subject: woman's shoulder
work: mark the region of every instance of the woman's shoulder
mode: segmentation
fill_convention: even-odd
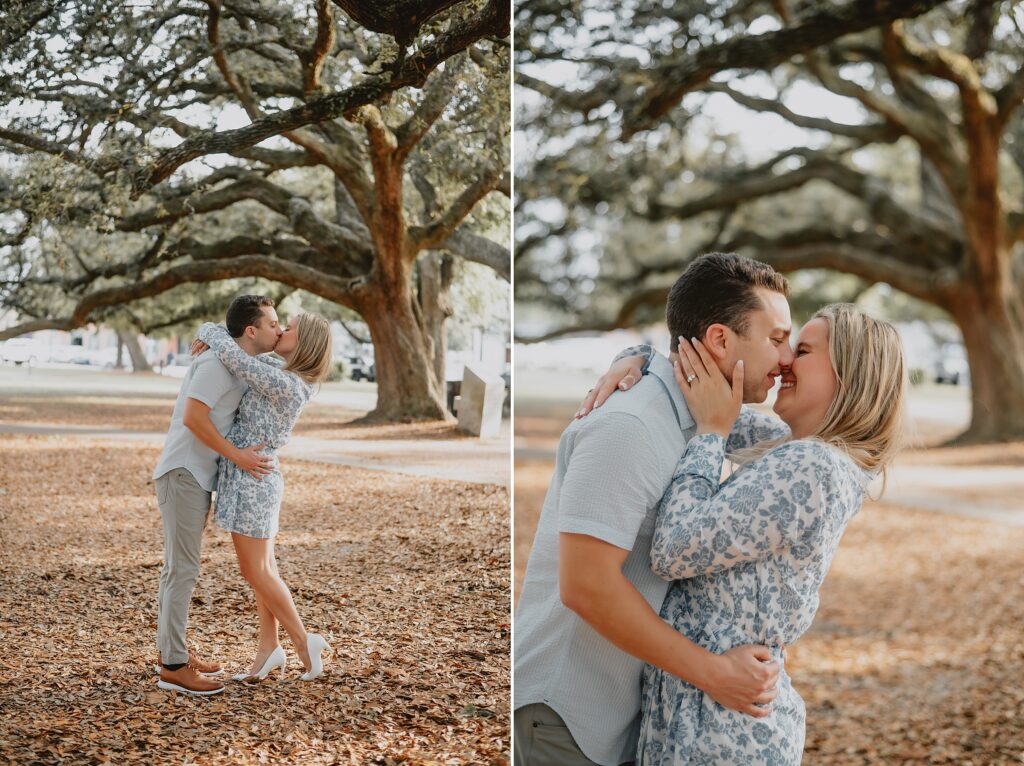
[[[818,439],[810,438],[789,439],[781,443],[768,452],[765,456],[772,455],[779,459],[790,461],[829,462],[842,458],[839,450]]]
[[[817,478],[820,482],[829,484],[848,483],[863,486],[865,480],[870,478],[842,449],[818,439],[810,438],[788,440],[777,446],[764,455],[764,459],[777,468],[800,473],[805,476]]]
[[[823,470],[840,475],[859,475],[864,471],[854,462],[852,458],[836,446],[814,438],[804,438],[802,439],[788,439],[765,453],[762,459],[772,464],[808,471]]]
[[[315,384],[309,382],[292,370],[283,369],[282,371],[286,374],[288,388],[290,392],[290,399],[300,407],[305,405],[315,395],[317,388]]]

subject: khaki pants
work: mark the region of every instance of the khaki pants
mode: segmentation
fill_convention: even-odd
[[[176,468],[159,477],[155,483],[164,532],[164,563],[160,576],[158,596],[158,628],[157,641],[163,664],[187,663],[186,629],[192,593],[199,573],[202,536],[211,505],[211,493],[202,488],[188,470]]]
[[[579,748],[561,717],[552,709],[546,705],[538,703],[525,706],[514,711],[514,742],[515,766],[594,766],[594,762],[587,758]]]

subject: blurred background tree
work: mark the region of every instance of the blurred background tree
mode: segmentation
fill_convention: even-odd
[[[783,270],[828,269],[802,300],[847,300],[865,295],[872,284],[885,284],[907,297],[883,302],[898,317],[947,315],[960,327],[972,370],[972,421],[963,441],[1024,439],[1024,72],[1024,5],[1010,0],[899,0],[829,3],[753,0],[659,4],[597,0],[522,0],[516,10],[517,153],[515,210],[517,341],[539,340],[581,330],[607,330],[660,320],[668,288],[693,256],[712,250],[738,251]],[[811,307],[797,301],[795,314],[804,317]]]

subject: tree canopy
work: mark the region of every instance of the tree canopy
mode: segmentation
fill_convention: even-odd
[[[443,391],[431,375],[435,328],[425,326],[419,260],[437,251],[484,264],[508,280],[511,260],[508,246],[509,10],[493,0],[364,2],[316,0],[303,4],[225,0],[161,0],[143,5],[107,0],[87,4],[42,0],[20,3],[3,19],[0,42],[0,260],[0,304],[16,309],[26,321],[0,333],[0,338],[38,329],[77,327],[184,285],[258,276],[310,292],[360,314],[373,337],[381,382],[378,414],[383,417],[443,417]],[[403,375],[405,365],[425,372]]]
[[[548,325],[516,329],[521,339],[537,339],[580,329],[611,329],[649,320],[660,313],[669,286],[692,256],[710,250],[736,250],[784,269],[829,268],[886,284],[947,311],[961,327],[974,368],[972,439],[1024,437],[1024,304],[1020,295],[1024,270],[1024,109],[1024,7],[1010,1],[800,3],[775,0],[716,3],[687,1],[664,5],[525,0],[516,13],[516,72],[524,153],[516,154],[516,302],[545,308]],[[756,141],[743,134],[747,119],[766,127]]]

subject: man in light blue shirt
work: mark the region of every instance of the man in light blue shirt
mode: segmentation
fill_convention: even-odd
[[[644,378],[628,391],[618,393],[587,417],[572,422],[560,438],[554,475],[547,494],[526,570],[514,627],[515,766],[567,766],[592,763],[614,766],[634,760],[639,729],[640,681],[644,662],[654,664],[705,691],[724,706],[756,716],[766,715],[779,669],[766,647],[739,647],[716,656],[672,629],[658,614],[669,585],[651,572],[649,556],[656,510],[695,427],[668,361],[656,356]],[[674,285],[666,307],[671,337],[702,338],[729,378],[737,360],[744,360],[744,400],[763,402],[783,364],[791,362],[788,338],[791,328],[785,279],[767,265],[734,255],[713,253],[697,258]]]
[[[186,630],[189,606],[200,567],[202,535],[211,505],[211,493],[215,488],[219,455],[258,477],[269,472],[272,459],[258,454],[263,444],[239,450],[225,438],[247,386],[231,374],[214,354],[206,351],[193,362],[185,376],[174,409],[164,448],[153,474],[164,531],[164,560],[158,591],[159,688],[204,696],[222,692],[224,685],[206,676],[221,672],[219,664],[203,661],[187,649]],[[242,349],[252,355],[272,351],[281,333],[273,301],[262,296],[244,295],[234,299],[226,314],[227,327]]]

